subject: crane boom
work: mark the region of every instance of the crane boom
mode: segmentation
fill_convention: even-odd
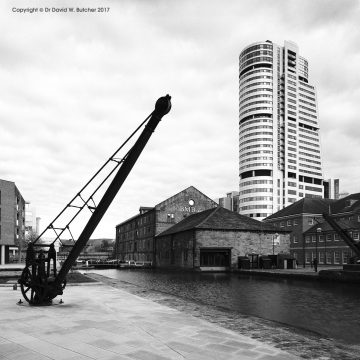
[[[32,305],[39,305],[51,303],[53,298],[62,294],[66,283],[66,277],[72,266],[86,245],[88,241],[129,174],[158,124],[161,120],[171,109],[171,97],[167,95],[158,99],[154,109],[144,129],[132,147],[121,162],[119,169],[99,202],[97,206],[91,207],[92,214],[88,221],[61,267],[59,272],[56,275],[56,254],[54,248],[54,243],[51,244],[48,253],[41,249],[37,255],[34,249],[35,244],[29,244],[27,251],[26,265],[19,281],[24,298]],[[51,268],[50,264],[53,260],[53,269],[54,277],[50,278]],[[49,227],[55,228],[51,223]]]
[[[336,232],[345,243],[353,250],[357,257],[360,257],[360,243],[354,241],[352,237],[348,234],[348,232],[341,227],[329,214],[325,213],[323,213],[323,217]]]

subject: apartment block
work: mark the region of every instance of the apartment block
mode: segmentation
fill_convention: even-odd
[[[299,54],[299,47],[294,43],[286,40],[282,47],[268,40],[249,45],[240,53],[239,61],[239,213],[261,220],[302,198],[322,198],[324,194],[318,115],[316,89],[309,79],[309,65],[307,60]]]
[[[25,201],[14,182],[3,180],[0,179],[0,264],[2,265],[11,261],[15,250],[24,239],[25,237]]]

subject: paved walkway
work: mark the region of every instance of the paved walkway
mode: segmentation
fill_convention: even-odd
[[[10,264],[0,264],[0,270],[15,269],[23,269],[25,265],[24,263],[12,263]]]
[[[121,359],[156,360],[175,359],[208,360],[212,359],[223,360],[248,360],[252,359],[271,360],[294,360],[299,358],[271,346],[170,308],[111,287],[97,283],[96,285],[74,286],[67,287],[62,298],[64,303],[60,305],[57,297],[52,306],[32,307],[27,304],[17,305],[17,301],[22,298],[20,290],[15,291],[8,287],[0,287],[1,308],[0,313],[0,359],[13,359],[42,360],[49,359],[62,360],[69,359],[74,360],[97,359],[110,360]]]

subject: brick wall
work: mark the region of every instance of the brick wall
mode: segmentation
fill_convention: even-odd
[[[169,198],[156,206],[156,235],[164,231],[173,225],[179,222],[189,215],[209,209],[216,207],[216,203],[193,187],[189,187],[183,191]],[[193,200],[194,204],[190,206],[189,201]]]
[[[9,246],[19,246],[21,241],[23,241],[25,236],[25,202],[14,182],[4,180],[0,180],[0,247],[2,248],[0,256],[1,261],[9,262]]]
[[[300,265],[304,264],[303,237],[303,233],[306,231],[316,223],[316,220],[320,222],[324,221],[321,215],[315,215],[307,214],[308,215],[300,214],[295,215],[291,215],[284,218],[278,219],[270,219],[265,222],[269,223],[276,224],[277,228],[281,230],[291,231],[290,238],[290,254],[295,257]],[[309,223],[309,220],[312,220],[312,223]],[[295,221],[296,225],[293,225]],[[284,226],[280,226],[281,223]]]
[[[24,210],[25,202],[20,193],[13,182],[2,180],[0,180],[0,207],[1,211],[0,224],[1,229],[0,238],[0,245],[8,245],[13,246],[17,245],[17,238],[23,240],[25,228],[24,229],[25,214]]]
[[[236,269],[238,261],[238,256],[243,256],[252,253],[263,255],[269,255],[273,253],[273,234],[260,234],[255,232],[204,230],[193,230],[157,238],[156,247],[156,265],[160,267],[169,267],[196,268],[200,267],[200,248],[220,248],[231,249],[231,266]],[[280,244],[274,247],[274,254],[280,253],[289,254],[290,249],[289,234],[280,234]],[[193,243],[195,238],[195,250]]]
[[[154,247],[154,236],[164,231],[182,220],[187,216],[197,212],[203,211],[217,206],[218,205],[191,185],[190,187],[156,205],[155,208],[137,216],[121,224],[116,227],[116,252],[119,259],[146,261],[154,261],[153,255],[155,250]],[[194,202],[192,206],[189,204],[190,199]]]
[[[180,233],[166,236],[156,239],[156,267],[172,267],[179,268],[192,269],[194,264],[193,257],[194,241],[194,231],[190,230],[185,232]]]
[[[247,254],[254,253],[262,255],[270,255],[273,251],[273,234],[267,234],[254,232],[232,231],[223,231],[201,230],[197,230],[196,235],[195,266],[196,267],[200,266],[200,248],[208,247],[211,248],[217,247],[222,248],[231,248],[231,266],[237,268],[238,256],[246,256]],[[290,248],[289,234],[280,234],[280,244],[274,246],[274,254],[283,253],[289,254]]]

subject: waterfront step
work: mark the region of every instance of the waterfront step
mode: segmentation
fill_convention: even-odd
[[[360,272],[360,264],[345,264],[347,265],[343,265],[343,270],[346,271],[353,271]]]

